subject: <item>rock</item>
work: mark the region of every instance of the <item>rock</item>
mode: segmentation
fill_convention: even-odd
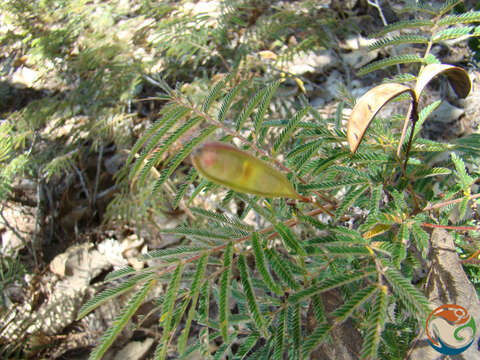
[[[212,19],[208,21],[207,20],[207,24],[212,25],[212,26],[216,24],[216,19],[220,16],[221,12],[221,3],[216,0],[210,1],[200,1],[196,3],[190,2],[185,2],[183,6],[183,12],[192,14],[193,15],[207,14]]]
[[[4,202],[0,218],[1,255],[15,257],[22,248],[32,240],[35,226],[35,208],[18,204],[13,202]]]
[[[360,35],[355,35],[353,36],[348,36],[344,42],[340,43],[340,48],[344,49],[342,50],[346,50],[355,51],[364,48],[366,48],[371,45],[377,41],[376,39],[369,39],[365,38]]]
[[[468,97],[464,100],[465,116],[464,118],[466,127],[468,127],[469,131],[476,133],[480,132],[480,77],[480,71],[473,71],[470,76],[472,83],[472,89]]]
[[[310,105],[315,108],[320,108],[324,106],[325,104],[325,99],[322,97],[317,97],[310,101]]]
[[[135,341],[129,342],[126,346],[116,353],[115,358],[117,360],[139,360],[143,358],[146,354],[152,345],[154,341],[152,338],[147,338],[143,341]]]
[[[58,255],[54,258],[50,264],[50,270],[55,274],[61,277],[68,277],[71,285],[80,288],[89,284],[91,279],[98,275],[102,270],[110,267],[112,263],[111,258],[112,252],[102,252],[92,248],[92,244],[86,243],[85,244],[69,247],[66,252]],[[100,247],[105,241],[98,245]]]
[[[294,75],[300,75],[304,74],[308,72],[315,73],[319,73],[325,71],[326,67],[330,68],[334,67],[339,63],[336,57],[332,55],[329,51],[326,50],[319,53],[312,51],[296,56],[295,56],[293,60],[285,64],[285,70],[290,73]]]
[[[449,102],[443,101],[437,108],[435,111],[430,114],[429,119],[436,122],[445,123],[450,123],[457,120],[461,116],[465,113],[465,111],[450,104]]]
[[[105,241],[100,244],[98,250],[88,243],[70,247],[66,252],[55,257],[50,266],[50,270],[62,279],[56,282],[54,276],[45,281],[45,288],[46,300],[37,309],[33,309],[31,303],[27,301],[10,313],[12,318],[1,320],[0,325],[5,327],[1,336],[6,336],[12,341],[23,337],[26,333],[30,335],[53,335],[57,334],[76,319],[78,311],[82,305],[85,297],[93,287],[89,284],[92,279],[111,268],[113,263],[111,247],[106,246]],[[128,263],[123,258],[119,266],[124,266]],[[118,245],[120,255],[122,247]]]
[[[13,74],[12,79],[12,83],[14,83],[28,88],[33,87],[34,87],[35,82],[38,80],[39,76],[40,76],[38,72],[34,70],[24,66],[20,66]]]
[[[351,67],[355,69],[358,69],[362,67],[377,58],[379,50],[368,51],[368,46],[372,44],[377,40],[373,39],[366,39],[359,35],[360,36],[351,37],[347,38],[344,43],[340,45],[343,49],[351,51],[342,55],[343,60]]]
[[[104,164],[107,171],[111,176],[115,175],[118,170],[125,164],[126,160],[128,157],[128,152],[124,151],[122,152],[117,153],[111,157],[105,159]]]
[[[366,65],[377,58],[378,54],[378,51],[369,51],[365,48],[361,49],[350,53],[344,54],[342,56],[347,65],[355,69],[358,69]]]
[[[88,136],[88,132],[82,130],[75,134],[81,127],[85,126],[89,120],[87,116],[74,116],[66,120],[60,119],[54,120],[49,122],[42,132],[42,136],[48,139],[52,140],[56,140],[62,137],[67,137],[67,141],[65,143],[66,146],[70,144],[75,136],[75,140],[84,139]]]
[[[141,253],[142,248],[144,244],[144,239],[139,238],[133,234],[123,240],[121,244],[123,248],[122,255],[127,259],[129,263],[134,269],[139,270],[144,267],[144,262],[138,259],[138,258]]]

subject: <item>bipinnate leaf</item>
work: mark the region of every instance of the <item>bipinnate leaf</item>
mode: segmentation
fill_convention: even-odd
[[[260,338],[260,334],[255,331],[251,333],[245,339],[241,346],[238,349],[233,359],[236,360],[241,360],[246,358],[246,356],[255,345],[259,339]]]
[[[339,323],[345,321],[356,309],[361,307],[364,303],[376,293],[379,287],[375,285],[370,286],[365,288],[361,290],[356,292],[352,297],[341,306],[335,310],[332,314],[332,316],[336,317],[336,322]]]
[[[388,304],[388,292],[386,286],[382,286],[376,297],[375,302],[372,308],[370,315],[367,320],[368,326],[364,339],[362,350],[360,355],[361,359],[376,359],[382,331],[384,327]]]
[[[232,242],[229,242],[225,250],[224,257],[224,261],[223,265],[225,269],[222,274],[220,281],[219,307],[220,315],[219,313],[221,333],[224,341],[228,341],[228,318],[230,313],[229,302],[229,296],[228,298],[230,283],[231,279],[233,250],[233,246]]]
[[[258,330],[263,331],[264,324],[264,320],[262,315],[260,312],[259,305],[256,300],[254,290],[247,267],[245,256],[241,254],[238,259],[238,265],[240,273],[241,282],[245,293],[249,310],[254,320],[256,326]]]
[[[429,307],[429,302],[423,293],[410,283],[399,271],[395,269],[393,264],[389,266],[385,272],[385,277],[392,287],[393,293],[399,297],[408,310],[415,314],[417,319],[421,322],[425,322],[427,316],[431,310]]]
[[[137,284],[151,279],[152,274],[149,273],[145,274],[141,274],[121,283],[121,284],[115,287],[106,289],[84,304],[78,312],[77,319],[78,320],[82,318],[95,309],[106,302],[114,298],[131,290]]]
[[[303,342],[302,351],[302,359],[310,359],[310,353],[322,343],[325,339],[325,338],[332,329],[332,324],[324,323],[317,326],[313,333]]]
[[[257,269],[261,275],[265,283],[270,290],[280,296],[284,293],[281,288],[274,280],[269,271],[267,267],[264,250],[263,251],[263,246],[260,240],[260,236],[256,231],[252,235],[252,246],[255,258],[255,261]]]
[[[166,354],[171,334],[171,328],[175,302],[180,282],[184,267],[183,263],[180,262],[177,266],[173,274],[169,284],[166,293],[162,308],[162,314],[160,320],[163,326],[163,333],[159,343],[155,351],[154,360],[163,360],[166,358]]]
[[[456,66],[445,64],[429,64],[424,67],[419,74],[415,88],[417,99],[420,98],[422,91],[431,80],[439,75],[446,75],[455,92],[459,97],[463,98],[467,97],[471,89],[471,82],[467,72],[463,69]]]
[[[355,153],[367,129],[374,118],[381,108],[392,99],[403,93],[409,92],[414,99],[415,95],[413,89],[397,83],[385,83],[377,86],[371,89],[360,98],[354,107],[350,116],[347,127],[347,139],[352,153]]]
[[[360,280],[366,277],[371,276],[376,274],[376,270],[372,268],[368,268],[361,272],[351,273],[342,273],[338,275],[330,277],[326,280],[319,284],[315,284],[308,287],[300,291],[294,293],[289,296],[288,301],[291,304],[296,304],[313,296],[314,295]]]
[[[190,287],[191,304],[185,324],[184,329],[178,339],[178,350],[180,354],[185,353],[189,333],[192,321],[196,311],[196,307],[199,296],[201,286],[206,270],[207,262],[208,258],[207,253],[204,253],[200,259],[198,263],[194,278]]]
[[[218,184],[226,186],[238,192],[254,194],[267,197],[303,198],[295,190],[284,174],[267,163],[247,153],[227,144],[216,142],[212,142],[201,145],[193,154],[192,159],[193,163],[198,172],[211,181]]]
[[[275,344],[274,351],[272,359],[275,360],[283,360],[283,355],[285,348],[285,332],[286,328],[287,312],[285,308],[280,311],[277,322],[277,327],[275,337]]]
[[[156,282],[156,279],[151,279],[150,281],[146,282],[138,292],[132,297],[127,305],[123,308],[121,312],[101,338],[98,345],[92,352],[89,357],[89,360],[99,360],[112,344],[116,338],[140,306]]]
[[[282,239],[286,248],[295,253],[299,255],[306,256],[305,250],[301,244],[292,232],[289,227],[282,223],[274,224],[276,232],[278,232]]]

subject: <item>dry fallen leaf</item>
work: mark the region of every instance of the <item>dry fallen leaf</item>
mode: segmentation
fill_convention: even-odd
[[[192,155],[192,160],[194,165],[199,172],[209,180],[215,183],[226,186],[238,192],[255,194],[267,197],[273,197],[302,198],[295,190],[284,174],[267,163],[247,153],[227,144],[216,142],[212,142],[201,145]]]
[[[377,86],[371,89],[360,98],[353,109],[348,122],[347,129],[347,139],[352,153],[355,153],[369,125],[381,108],[392,99],[405,92],[410,92],[413,98],[415,95],[414,90],[404,85],[396,83],[385,83]]]

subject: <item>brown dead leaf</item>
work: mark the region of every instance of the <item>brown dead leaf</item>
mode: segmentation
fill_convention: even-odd
[[[360,98],[353,109],[348,122],[347,129],[347,139],[352,153],[355,153],[369,125],[381,108],[392,99],[403,93],[407,92],[411,93],[412,99],[415,95],[414,90],[404,85],[396,83],[385,83],[377,86],[371,89]]]
[[[418,77],[415,89],[417,100],[419,99],[424,88],[431,80],[439,75],[443,74],[447,76],[452,87],[457,95],[462,98],[467,97],[471,89],[471,82],[467,72],[462,68],[446,64],[429,64],[422,69]]]

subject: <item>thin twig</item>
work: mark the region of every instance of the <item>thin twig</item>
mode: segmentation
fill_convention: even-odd
[[[378,12],[384,26],[384,27],[388,26],[388,22],[378,1],[379,0],[367,0],[368,4],[376,8]],[[392,52],[394,56],[397,56],[398,54],[395,47],[393,47]],[[400,64],[397,64],[396,66],[399,74],[401,73],[401,69]]]
[[[73,164],[71,164],[71,165],[77,174],[80,180],[82,187],[83,190],[90,203],[91,201],[90,195],[85,182],[82,174],[80,170]]]
[[[465,199],[464,198],[460,198],[458,199],[450,200],[443,202],[431,205],[429,205],[422,209],[422,211],[427,211],[446,206],[457,203],[461,202]],[[479,194],[471,195],[469,198],[470,200],[475,199],[480,197],[480,192]]]
[[[225,249],[228,243],[226,243],[216,247],[206,250],[211,254]],[[252,234],[239,238],[232,240],[233,244],[238,244],[248,240],[251,238]],[[173,264],[164,269],[159,273],[162,275],[170,272],[176,269],[177,264]],[[194,256],[190,258],[183,261],[184,264],[190,263],[195,261],[199,259],[203,256],[203,252],[202,254]],[[285,225],[290,227],[299,223],[299,219],[291,219],[284,222]],[[306,214],[308,216],[315,216],[323,213],[323,209],[316,209],[311,211]],[[270,226],[266,228],[258,231],[258,233],[262,234],[274,231],[275,227],[274,226]]]
[[[41,181],[43,180],[39,179],[41,180],[37,182],[37,206],[35,211],[34,224],[34,228],[32,240],[32,247],[34,262],[37,268],[38,266],[38,261],[36,253],[37,240],[38,224],[40,215],[41,207],[40,209],[41,201],[41,190],[42,192]]]
[[[435,228],[447,229],[451,230],[466,231],[476,231],[480,230],[480,227],[476,226],[455,226],[443,225],[426,223],[422,223],[421,225],[426,227]]]
[[[54,209],[52,193],[50,188],[44,183],[43,185],[47,198],[49,206],[50,214],[49,229],[50,227],[49,236],[49,243],[51,243],[53,239],[54,235]]]
[[[104,146],[103,139],[100,144],[98,160],[97,164],[95,182],[93,196],[91,200],[91,204],[89,205],[93,206],[96,203],[98,190],[99,185],[99,181],[101,169],[101,164],[103,156]]]

